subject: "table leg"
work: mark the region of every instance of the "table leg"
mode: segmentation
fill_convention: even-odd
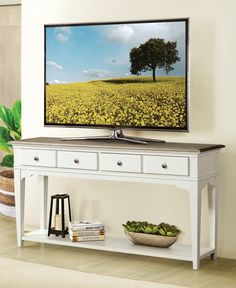
[[[191,222],[192,242],[192,255],[193,269],[197,271],[200,267],[200,242],[201,222],[201,192],[198,181],[197,183],[193,183],[191,188],[190,191],[190,208]]]
[[[38,176],[38,189],[40,200],[40,229],[47,229],[47,212],[48,194],[48,176],[40,176],[42,175]]]
[[[21,170],[15,169],[14,172],[14,178],[15,192],[16,212],[16,218],[17,238],[17,243],[18,247],[22,247],[23,246],[23,242],[22,237],[24,234],[24,218],[25,198],[25,178],[22,178],[21,174]]]
[[[214,252],[215,253],[211,254],[211,259],[215,260],[217,256],[216,250],[217,248],[217,228],[218,208],[218,184],[217,177],[214,185],[208,185],[208,198],[209,218],[209,224],[210,234],[209,232],[210,240],[210,246],[213,250],[214,248]]]

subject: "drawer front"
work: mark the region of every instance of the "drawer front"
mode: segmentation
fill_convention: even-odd
[[[21,149],[20,164],[22,165],[37,166],[52,167],[56,167],[56,152],[47,150]]]
[[[147,173],[173,175],[188,176],[189,174],[189,161],[188,157],[178,157],[158,156],[143,156],[143,173]]]
[[[58,167],[64,168],[83,169],[93,170],[97,170],[97,153],[83,152],[76,152],[58,151]]]
[[[139,155],[116,154],[108,153],[101,153],[100,156],[100,170],[104,171],[125,172],[133,172],[140,173],[141,171],[141,156]]]

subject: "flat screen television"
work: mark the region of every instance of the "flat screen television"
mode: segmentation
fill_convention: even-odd
[[[44,26],[45,36],[45,81],[44,85],[45,99],[44,122],[45,126],[53,126],[96,127],[117,129],[122,128],[138,128],[171,131],[188,131],[188,92],[189,88],[188,69],[188,19],[168,19],[160,20],[104,23],[89,23],[48,25]]]

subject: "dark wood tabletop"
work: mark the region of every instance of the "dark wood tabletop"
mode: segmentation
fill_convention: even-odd
[[[197,153],[224,148],[225,146],[221,144],[213,144],[191,143],[164,142],[164,143],[149,142],[145,145],[146,144],[139,144],[133,143],[117,140],[74,140],[64,141],[60,138],[43,137],[34,138],[24,139],[17,141],[13,141],[13,146],[23,145],[40,146],[42,147],[47,146],[62,146],[73,147],[96,148],[119,149],[124,149],[137,150],[150,151],[148,150],[157,151],[165,151],[188,152],[195,152]]]

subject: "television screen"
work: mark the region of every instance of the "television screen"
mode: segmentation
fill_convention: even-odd
[[[59,125],[91,127],[110,127],[139,128],[163,130],[188,130],[188,19],[170,19],[166,20],[106,23],[94,23],[62,25],[45,25],[45,113],[44,117],[45,125]]]

